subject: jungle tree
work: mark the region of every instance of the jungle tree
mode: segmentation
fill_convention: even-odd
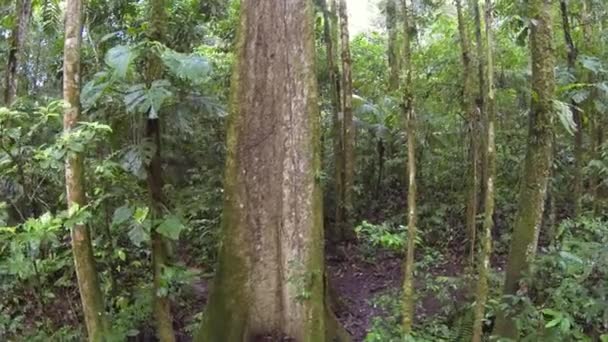
[[[310,0],[283,1],[279,0],[260,1],[246,0],[241,3],[236,65],[233,72],[231,104],[227,135],[227,157],[225,173],[225,199],[223,213],[223,233],[218,267],[210,297],[200,330],[195,339],[199,341],[246,341],[267,338],[276,339],[291,338],[297,341],[334,341],[338,332],[337,323],[327,308],[325,298],[322,201],[318,176],[320,165],[318,100],[314,60],[313,6]]]
[[[89,229],[84,222],[78,222],[71,229],[72,250],[74,259],[76,273],[89,340],[94,341],[103,341],[109,332],[109,324],[106,315],[96,267]],[[83,4],[81,0],[68,0],[66,8],[64,55],[63,72],[63,96],[66,106],[63,119],[64,133],[67,137],[77,129],[80,113],[80,57]],[[84,184],[83,155],[77,151],[68,151],[65,164],[66,197],[68,206],[71,212],[75,213],[86,205],[86,196]]]
[[[484,142],[486,171],[484,174],[485,193],[484,204],[484,216],[482,234],[480,241],[482,246],[479,253],[479,261],[477,265],[478,275],[474,315],[473,342],[480,342],[482,339],[482,334],[483,322],[485,314],[485,307],[489,290],[488,285],[488,280],[490,269],[490,260],[492,248],[492,234],[495,199],[494,199],[496,171],[496,155],[495,132],[496,105],[494,80],[493,35],[492,29],[493,19],[493,13],[492,0],[485,0],[485,33],[484,38],[486,50],[486,65],[487,79],[485,91],[487,114],[485,122],[485,137]]]
[[[4,103],[8,106],[10,106],[16,97],[18,85],[18,74],[21,60],[21,56],[23,52],[23,48],[27,34],[30,16],[31,16],[32,4],[32,0],[17,0],[15,8],[16,18],[11,35],[7,63],[7,67],[5,76]]]
[[[513,234],[507,264],[504,288],[504,295],[517,295],[523,275],[528,272],[536,253],[538,238],[543,214],[544,204],[552,158],[552,146],[555,80],[554,69],[552,15],[552,0],[529,0],[528,5],[528,11],[530,18],[530,48],[532,63],[532,92],[529,119],[527,146],[522,179],[520,187],[518,207],[513,227]],[[516,340],[520,337],[512,315],[503,311],[499,311],[494,330],[495,335]]]
[[[403,287],[403,310],[402,327],[404,334],[411,334],[414,316],[415,303],[414,290],[415,246],[417,217],[416,198],[416,121],[414,103],[412,79],[413,69],[411,41],[411,37],[413,29],[412,16],[413,5],[408,5],[408,0],[402,0],[403,14],[403,29],[404,33],[403,42],[403,70],[404,74],[402,87],[403,95],[403,112],[406,126],[407,146],[407,177],[408,181],[407,198],[407,215],[408,219],[407,226],[408,233]]]

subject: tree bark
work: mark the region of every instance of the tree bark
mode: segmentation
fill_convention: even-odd
[[[552,156],[553,105],[555,87],[553,46],[552,41],[553,36],[551,12],[553,0],[529,0],[528,5],[528,12],[531,18],[530,29],[530,44],[532,63],[532,94],[527,148],[522,180],[519,196],[518,210],[515,219],[512,240],[508,259],[504,289],[504,295],[516,295],[520,288],[520,282],[524,274],[530,270],[530,266],[535,256],[542,217],[548,180],[551,166]],[[507,315],[504,311],[499,311],[494,329],[494,333],[498,336],[518,340],[519,334],[512,315]]]
[[[408,218],[408,234],[406,256],[404,267],[403,300],[403,310],[402,327],[404,334],[409,335],[412,331],[415,310],[414,285],[413,281],[415,265],[415,247],[417,216],[416,198],[417,194],[416,183],[416,122],[412,84],[412,77],[413,69],[411,45],[412,21],[411,9],[408,5],[407,0],[402,0],[403,13],[404,45],[404,63],[403,65],[405,74],[403,88],[403,108],[406,124],[407,146],[407,152],[408,160],[407,164],[408,186],[407,196]]]
[[[18,73],[20,65],[20,61],[23,48],[27,34],[31,12],[32,4],[31,0],[16,0],[16,21],[15,26],[12,31],[8,56],[7,68],[5,77],[4,102],[6,106],[11,106],[17,94],[18,82]]]
[[[84,223],[78,223],[72,227],[71,232],[72,248],[78,284],[89,341],[103,341],[109,331],[109,323],[107,319],[94,258],[89,229]],[[68,0],[66,7],[65,36],[63,73],[63,97],[66,104],[63,121],[65,134],[69,134],[78,124],[80,113],[80,54],[83,6],[81,0]],[[71,152],[66,156],[65,171],[67,204],[69,208],[76,207],[80,208],[86,205],[86,196],[84,186],[84,175],[82,154]]]
[[[355,171],[355,130],[353,118],[352,93],[353,93],[351,62],[350,46],[348,26],[348,17],[346,0],[339,0],[339,7],[342,65],[342,83],[343,139],[343,197],[342,204],[344,217],[340,227],[342,239],[347,240],[352,238],[354,234],[353,226],[354,222],[353,191]]]
[[[233,75],[231,100],[227,134],[227,153],[222,245],[219,256],[219,264],[202,324],[195,341],[250,341],[265,338],[275,340],[290,338],[296,341],[335,341],[339,329],[333,315],[328,311],[325,295],[322,199],[318,173],[320,168],[318,115],[312,2],[308,0],[268,0],[264,1],[244,0],[241,5],[237,61]]]
[[[475,25],[475,34],[477,58],[478,88],[477,108],[478,110],[476,126],[474,128],[479,134],[481,126],[485,126],[487,118],[486,79],[486,51],[484,47],[483,34],[482,36],[483,28],[479,0],[469,0],[469,6],[473,9]],[[477,143],[478,149],[478,156],[479,164],[477,179],[486,179],[486,167],[485,162],[487,159],[485,155],[486,151],[478,146],[487,146],[482,137],[482,141]],[[479,182],[479,191],[477,195],[478,202],[476,208],[484,207],[483,201],[485,198],[485,186],[484,182]]]
[[[153,311],[155,319],[158,339],[162,342],[175,342],[175,333],[173,327],[173,316],[171,310],[171,305],[168,295],[162,291],[162,279],[165,268],[169,265],[168,241],[153,229],[151,236],[153,283]],[[162,175],[162,162],[161,151],[162,147],[160,125],[160,116],[152,118],[147,112],[145,138],[155,146],[155,152],[146,168],[148,192],[149,193],[153,217],[156,221],[163,217],[165,208],[165,201],[163,191],[164,183]],[[148,36],[150,40],[163,43],[166,23],[165,0],[151,0],[149,10],[149,29]],[[147,62],[147,68],[144,75],[147,86],[151,86],[152,82],[163,77],[163,67],[159,55],[151,53]]]
[[[481,241],[481,249],[479,254],[478,273],[478,279],[476,293],[473,333],[472,342],[482,342],[483,322],[485,315],[485,307],[488,295],[488,278],[490,270],[490,260],[492,249],[492,231],[494,223],[493,219],[495,202],[494,193],[496,173],[495,119],[496,117],[496,107],[494,77],[493,54],[493,34],[492,30],[493,20],[493,11],[492,0],[485,0],[485,34],[487,82],[486,94],[487,104],[487,119],[485,129],[486,138],[485,155],[487,159],[484,163],[486,167],[485,179],[484,220]]]
[[[467,198],[465,222],[467,237],[469,241],[469,248],[468,252],[471,259],[471,266],[474,262],[476,235],[476,221],[478,201],[479,183],[478,171],[479,163],[479,148],[477,138],[479,134],[478,125],[478,118],[479,110],[476,105],[475,97],[473,89],[474,83],[474,74],[473,67],[471,63],[471,50],[467,32],[467,25],[463,12],[461,0],[455,0],[457,10],[458,26],[460,39],[463,82],[462,93],[462,111],[466,115],[469,137],[469,166],[467,183]]]

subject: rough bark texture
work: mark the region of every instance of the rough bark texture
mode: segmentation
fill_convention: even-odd
[[[576,125],[576,129],[574,135],[574,163],[572,200],[573,204],[575,218],[579,216],[581,212],[581,201],[583,189],[583,138],[582,113],[577,103],[572,99],[571,106],[573,120]],[[567,51],[567,62],[569,71],[572,75],[576,75],[576,63],[578,52],[572,37],[568,8],[565,0],[560,0],[560,9],[562,20],[562,25]]]
[[[317,96],[314,61],[314,34],[312,22],[313,8],[309,0],[268,0],[264,1],[244,0],[241,7],[237,62],[233,76],[231,104],[227,136],[227,159],[225,179],[225,199],[223,217],[223,236],[218,269],[201,327],[195,341],[249,341],[264,338],[275,340],[290,338],[296,341],[333,341],[338,329],[335,320],[327,310],[325,298],[322,201],[318,175],[320,164],[318,133]]]
[[[555,85],[551,11],[553,0],[530,0],[528,4],[528,10],[531,20],[530,29],[531,33],[530,44],[532,63],[532,95],[526,156],[519,198],[518,209],[514,224],[511,246],[508,259],[504,289],[504,295],[514,295],[518,292],[521,279],[524,274],[530,270],[530,266],[535,256],[543,211],[548,179],[550,171],[552,156],[553,102]],[[518,330],[512,317],[499,311],[494,330],[496,335],[517,340],[519,336]]]
[[[386,0],[386,25],[388,36],[388,62],[389,70],[388,90],[391,92],[398,90],[401,73],[401,69],[402,63],[400,53],[398,29],[397,10],[396,0]]]
[[[483,322],[485,314],[485,307],[488,295],[488,277],[490,269],[490,260],[492,248],[492,236],[494,208],[495,204],[494,193],[496,170],[495,122],[496,110],[493,58],[493,34],[492,30],[493,18],[492,0],[485,0],[485,40],[487,63],[487,97],[487,113],[485,147],[487,160],[485,161],[486,167],[485,180],[484,219],[481,240],[481,249],[479,254],[478,273],[474,318],[473,333],[472,342],[481,342],[483,334]]]
[[[353,118],[352,93],[353,93],[350,46],[348,26],[348,17],[346,0],[340,0],[339,5],[340,28],[342,61],[342,94],[343,128],[343,164],[344,168],[343,173],[343,199],[342,203],[344,216],[343,220],[340,224],[340,228],[342,233],[342,239],[347,240],[353,237],[354,233],[353,228],[354,221],[353,198],[353,192],[355,169],[355,130]]]
[[[169,297],[161,293],[163,271],[169,262],[166,239],[154,230],[151,235],[153,283],[153,309],[158,339],[162,342],[175,342],[175,334],[173,328],[173,319]],[[146,169],[148,190],[153,217],[157,219],[162,218],[165,208],[163,191],[164,183],[162,175],[160,119],[147,117],[145,136],[156,148]],[[149,10],[150,21],[148,36],[150,40],[163,42],[166,22],[165,7],[165,0],[151,0]],[[150,53],[145,74],[145,80],[148,86],[154,81],[163,78],[163,67],[159,56]]]
[[[5,78],[4,100],[5,106],[10,106],[16,97],[18,84],[18,71],[23,47],[27,34],[31,12],[32,3],[31,0],[16,0],[16,22],[11,35],[7,67]]]
[[[415,244],[417,217],[416,196],[416,121],[414,107],[414,102],[412,88],[412,71],[413,67],[411,59],[412,54],[411,49],[411,35],[412,28],[410,8],[406,0],[402,0],[403,11],[404,43],[404,70],[405,74],[403,88],[404,100],[403,107],[406,125],[408,163],[407,164],[408,186],[407,211],[408,209],[408,235],[406,257],[404,268],[403,299],[403,309],[402,328],[405,335],[410,334],[412,330],[415,306],[414,287],[413,281],[415,264]]]
[[[103,341],[109,330],[109,326],[106,315],[92,248],[89,229],[85,224],[76,224],[71,230],[72,247],[78,284],[89,341]],[[82,18],[82,2],[78,0],[68,0],[66,7],[65,36],[63,75],[63,97],[66,104],[64,115],[64,133],[68,134],[78,123],[80,112],[80,57]],[[75,153],[69,153],[66,159],[65,170],[67,201],[68,207],[76,206],[81,207],[86,204],[86,197],[84,187],[84,176],[82,155]]]
[[[469,240],[469,254],[472,265],[475,253],[476,231],[476,221],[478,201],[479,183],[478,171],[479,163],[479,157],[478,134],[480,133],[478,129],[478,117],[479,111],[477,107],[473,88],[474,84],[474,75],[473,66],[471,62],[471,50],[467,31],[467,24],[463,12],[461,0],[455,0],[457,10],[458,26],[460,39],[463,81],[462,92],[462,110],[466,117],[469,136],[469,166],[467,184],[467,193],[466,214],[465,223],[467,236]]]

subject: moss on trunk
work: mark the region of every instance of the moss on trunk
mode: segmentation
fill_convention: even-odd
[[[241,6],[237,61],[232,80],[232,93],[228,125],[222,245],[219,257],[219,264],[202,324],[195,337],[196,341],[249,341],[258,336],[289,337],[302,342],[331,341],[339,331],[328,310],[325,298],[322,197],[318,175],[320,171],[319,120],[317,108],[317,92],[314,61],[314,35],[312,23],[312,3],[306,0],[288,1],[244,1]]]
[[[532,63],[532,95],[526,156],[519,195],[518,209],[513,228],[513,233],[506,271],[506,278],[504,288],[504,295],[517,295],[523,275],[530,271],[531,264],[535,256],[552,158],[553,103],[555,86],[553,46],[552,42],[553,36],[551,12],[553,1],[549,0],[530,0],[528,4],[528,12],[531,18],[530,31],[530,44]],[[513,317],[500,310],[494,330],[496,335],[517,340],[520,336]]]

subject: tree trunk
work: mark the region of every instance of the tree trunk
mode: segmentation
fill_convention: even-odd
[[[517,213],[515,219],[511,246],[508,259],[504,289],[504,295],[517,295],[523,274],[530,270],[530,266],[535,256],[544,206],[547,184],[551,166],[552,154],[553,104],[555,86],[553,49],[552,42],[552,23],[551,12],[553,0],[529,0],[528,5],[528,12],[531,16],[530,33],[530,44],[532,63],[532,94],[527,147]],[[519,336],[513,317],[499,310],[494,331],[496,335],[517,340]]]
[[[412,53],[411,49],[412,19],[411,10],[408,6],[407,0],[402,0],[403,13],[404,41],[404,70],[405,74],[403,88],[404,100],[403,107],[406,124],[407,146],[407,150],[408,160],[407,164],[408,184],[408,196],[407,200],[408,214],[408,233],[406,257],[404,268],[403,299],[403,310],[402,327],[404,334],[409,335],[412,331],[415,307],[414,294],[414,282],[413,282],[415,263],[415,245],[417,217],[416,198],[416,123],[412,83],[413,64],[411,60]]]
[[[474,13],[476,46],[477,54],[478,91],[477,106],[478,111],[476,124],[474,128],[480,134],[480,127],[485,125],[487,118],[486,79],[486,59],[482,32],[483,30],[483,25],[481,17],[481,12],[479,4],[479,0],[469,0],[469,4]],[[483,201],[485,198],[485,182],[479,182],[480,179],[486,179],[486,168],[485,161],[487,160],[485,149],[478,147],[487,145],[482,136],[482,141],[477,143],[478,151],[478,158],[479,163],[477,175],[479,190],[477,194],[478,203],[476,208],[484,207]]]
[[[337,45],[337,24],[336,5],[335,0],[329,0],[329,6],[326,1],[322,1],[324,21],[324,38],[326,46],[332,108],[332,136],[334,159],[334,182],[335,186],[334,191],[336,195],[335,222],[337,225],[343,221],[342,201],[343,187],[343,171],[342,124],[340,116],[341,107],[340,90],[340,77],[339,68],[336,59],[338,54]],[[339,229],[333,229],[328,231],[330,240],[338,242],[341,238]]]
[[[343,200],[342,202],[344,217],[341,223],[341,235],[343,240],[347,240],[352,238],[354,233],[353,228],[354,222],[353,191],[355,171],[355,131],[353,117],[352,96],[353,90],[351,68],[351,60],[349,36],[348,25],[348,17],[346,0],[339,0],[340,34],[341,38],[342,60],[342,88],[343,132],[343,164],[344,168],[343,175]]]
[[[162,291],[162,279],[164,270],[170,262],[167,247],[169,242],[160,234],[153,230],[151,235],[153,282],[153,311],[155,319],[158,339],[162,342],[175,342],[175,334],[173,328],[173,317],[171,311],[171,305],[168,295]],[[150,117],[148,112],[146,123],[145,138],[155,146],[155,151],[146,169],[148,190],[150,198],[153,218],[159,220],[164,216],[165,202],[163,191],[164,183],[162,176],[160,119],[156,117]],[[149,9],[150,23],[148,35],[150,40],[163,43],[166,22],[165,5],[165,0],[151,0]],[[145,81],[149,87],[153,81],[163,78],[163,67],[159,55],[151,54],[147,62],[147,68],[145,74]]]
[[[583,189],[583,176],[582,172],[583,164],[583,138],[582,113],[576,102],[572,99],[571,107],[573,118],[576,128],[574,135],[574,157],[573,188],[572,197],[574,212],[574,218],[577,218],[581,212],[581,200]],[[560,8],[562,20],[562,24],[565,41],[567,49],[567,57],[568,71],[574,76],[576,72],[576,61],[578,53],[572,38],[567,4],[565,0],[560,0]]]
[[[4,102],[6,106],[11,106],[17,94],[18,82],[18,72],[20,64],[21,55],[27,34],[31,12],[31,8],[32,4],[31,0],[16,0],[16,22],[11,35],[8,57],[7,69],[5,77]]]
[[[398,90],[401,73],[401,68],[402,64],[401,60],[399,42],[397,12],[396,0],[386,0],[386,24],[388,35],[388,62],[389,70],[388,91],[391,92]]]
[[[492,30],[493,18],[493,13],[492,0],[485,0],[485,38],[487,69],[487,96],[483,96],[487,99],[487,118],[485,130],[486,135],[485,142],[485,156],[487,159],[484,163],[486,166],[485,180],[484,219],[481,241],[481,249],[479,254],[478,273],[478,280],[476,294],[473,333],[472,342],[482,342],[483,322],[485,314],[485,307],[488,295],[488,278],[490,270],[490,260],[492,249],[492,236],[494,208],[495,203],[494,192],[496,172],[495,120],[496,116],[496,109],[493,58],[493,34]]]
[[[466,216],[465,221],[467,237],[469,241],[469,255],[471,259],[471,265],[473,264],[475,252],[476,232],[476,221],[478,200],[479,184],[478,170],[479,158],[478,153],[479,149],[477,139],[479,134],[478,125],[478,115],[479,111],[475,102],[475,96],[473,91],[474,81],[474,74],[471,59],[470,45],[467,32],[467,26],[462,8],[461,0],[456,0],[457,15],[461,49],[463,83],[462,94],[462,111],[466,115],[469,137],[469,166],[467,183],[467,193]]]
[[[72,248],[78,284],[89,341],[103,341],[109,331],[109,323],[107,319],[94,258],[89,229],[85,224],[79,223],[72,227],[71,232]],[[64,133],[67,134],[77,126],[80,113],[80,57],[82,18],[83,9],[81,0],[68,0],[66,7],[65,36],[63,73],[63,96],[66,106],[64,113]],[[68,207],[83,207],[86,203],[86,196],[84,186],[84,175],[82,154],[71,152],[67,156],[65,165],[66,195]]]
[[[227,153],[222,245],[219,256],[219,265],[201,327],[195,341],[251,341],[265,338],[275,340],[290,338],[296,341],[334,341],[339,330],[335,318],[328,310],[325,297],[322,198],[318,175],[320,164],[318,139],[317,90],[314,60],[313,6],[310,0],[270,0],[264,1],[244,0],[241,6],[237,60],[232,81],[232,95],[227,134]],[[348,339],[342,335],[339,341]]]

